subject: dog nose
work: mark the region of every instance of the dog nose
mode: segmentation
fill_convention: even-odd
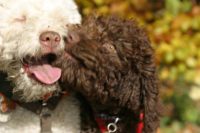
[[[41,33],[41,34],[39,38],[40,42],[41,45],[52,48],[57,47],[60,43],[61,39],[60,35],[56,32],[52,31],[48,31]]]

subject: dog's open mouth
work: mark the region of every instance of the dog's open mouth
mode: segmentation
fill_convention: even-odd
[[[33,57],[28,56],[23,59],[23,66],[25,71],[29,76],[30,77],[42,83],[49,85],[53,84],[57,81],[58,81],[61,76],[61,69],[57,67],[52,66],[51,63],[55,61],[57,57],[55,54],[51,53],[49,54],[43,55],[43,56],[39,58]]]

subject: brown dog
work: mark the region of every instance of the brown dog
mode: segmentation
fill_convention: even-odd
[[[156,67],[154,61],[154,52],[146,35],[143,29],[137,26],[136,21],[127,20],[123,20],[116,17],[111,17],[107,18],[103,17],[90,17],[85,20],[81,26],[72,27],[68,37],[66,39],[66,52],[63,57],[61,57],[57,64],[61,65],[63,70],[62,79],[62,85],[66,88],[77,91],[84,97],[91,108],[93,120],[97,117],[97,125],[99,117],[102,118],[106,127],[113,123],[115,124],[112,128],[107,130],[114,130],[116,124],[116,133],[130,133],[139,132],[137,128],[139,119],[142,119],[144,123],[143,133],[151,133],[155,132],[159,124],[159,102],[158,93],[159,95],[156,73]],[[94,121],[87,123],[85,119],[82,129],[88,133],[94,132],[95,133],[99,132],[97,126],[88,124],[94,123]],[[140,118],[140,114],[144,114],[144,119]],[[100,121],[100,130],[102,125]],[[97,130],[92,131],[95,127]],[[119,122],[115,121],[119,118]],[[102,116],[106,116],[103,119]]]

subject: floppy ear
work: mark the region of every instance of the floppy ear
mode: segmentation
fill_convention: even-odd
[[[158,96],[157,81],[155,77],[153,75],[152,77],[144,76],[141,80],[142,86],[142,90],[143,104],[142,109],[144,113],[144,132],[147,133],[152,133],[156,132],[153,130],[157,129],[159,122],[158,104]]]
[[[125,106],[130,109],[136,113],[139,113],[138,110],[143,112],[144,114],[144,128],[143,132],[146,133],[154,133],[157,128],[159,124],[159,115],[160,117],[159,109],[160,103],[159,105],[159,100],[158,93],[159,95],[158,86],[158,81],[156,73],[156,67],[154,59],[154,52],[151,47],[148,41],[144,39],[140,46],[140,50],[134,51],[137,52],[139,56],[134,56],[137,58],[132,60],[134,61],[133,65],[135,68],[126,74],[126,76],[122,79],[124,79],[121,83],[120,87],[122,88],[118,94],[119,100],[121,102],[120,105]],[[124,51],[127,53],[125,49]]]
[[[143,62],[142,66],[140,82],[141,84],[141,107],[143,111],[144,115],[144,133],[154,133],[157,131],[155,131],[159,125],[159,115],[160,117],[159,108],[159,99],[158,92],[159,94],[158,85],[158,79],[157,79],[155,63],[153,55],[153,51],[150,47],[150,49],[146,49],[145,53],[143,56]]]

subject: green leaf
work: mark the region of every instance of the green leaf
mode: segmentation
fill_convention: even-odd
[[[192,8],[192,4],[191,0],[184,0],[181,4],[180,8],[181,12],[189,12]]]
[[[165,0],[165,4],[167,12],[169,12],[174,15],[177,15],[179,13],[180,7],[181,5],[180,0]]]

